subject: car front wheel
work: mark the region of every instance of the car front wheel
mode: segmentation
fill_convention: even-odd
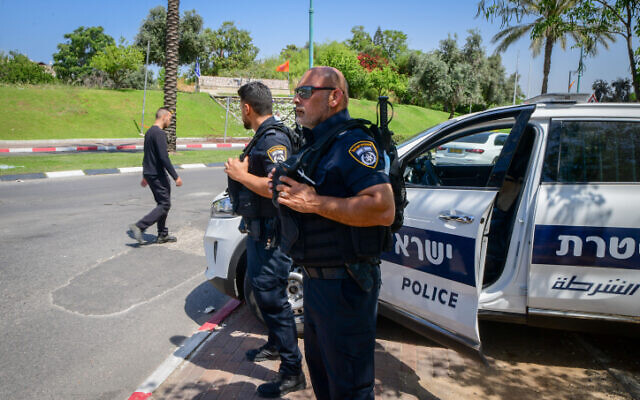
[[[288,278],[288,284],[286,289],[287,297],[292,309],[298,335],[302,336],[304,330],[303,285],[302,271],[301,267],[294,266],[291,271]],[[247,303],[252,312],[260,321],[264,323],[264,320],[256,301],[252,286],[248,277],[245,273],[244,280],[244,296]]]

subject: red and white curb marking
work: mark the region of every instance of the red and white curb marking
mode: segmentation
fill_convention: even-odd
[[[182,362],[187,360],[199,347],[206,339],[211,339],[219,333],[215,330],[225,318],[229,316],[233,310],[241,304],[239,300],[231,299],[221,308],[217,311],[209,321],[204,324],[155,370],[136,390],[127,400],[145,400],[150,398],[152,394],[171,374]]]
[[[101,151],[113,151],[136,150],[143,150],[145,146],[141,145],[91,145],[89,146],[73,146],[51,147],[36,147],[14,148],[0,148],[0,153],[28,153],[51,152]],[[246,143],[202,143],[200,144],[178,144],[175,149],[221,149],[242,148],[246,147]]]

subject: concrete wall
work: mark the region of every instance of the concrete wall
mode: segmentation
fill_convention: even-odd
[[[273,95],[288,95],[290,94],[287,80],[262,79],[240,78],[202,76],[199,79],[200,91],[214,95],[231,94],[236,95],[239,88],[243,85],[251,81],[259,81],[266,85],[271,91]]]

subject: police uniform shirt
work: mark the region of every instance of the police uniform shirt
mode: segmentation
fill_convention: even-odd
[[[278,130],[269,126],[278,122],[274,117],[270,117],[261,124],[257,131],[258,132],[263,129],[267,131],[258,141],[248,154],[249,158],[249,172],[257,176],[266,177],[271,170],[278,164],[286,160],[290,155],[291,143],[289,137],[284,133]]]
[[[361,191],[371,186],[390,182],[388,177],[384,172],[384,159],[372,137],[360,129],[354,129],[339,134],[319,163],[311,178],[316,182],[315,188],[319,195],[344,198],[354,196]],[[307,140],[312,142],[321,139],[324,134],[328,134],[335,125],[345,122],[351,118],[346,109],[332,116],[311,130],[305,129],[304,133]]]

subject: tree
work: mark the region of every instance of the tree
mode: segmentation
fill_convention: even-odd
[[[567,43],[567,36],[571,36],[576,42],[582,42],[581,36],[585,30],[569,19],[578,0],[495,0],[488,6],[486,0],[480,0],[478,7],[478,15],[483,15],[489,20],[501,19],[501,25],[504,29],[493,37],[492,42],[499,43],[496,52],[503,52],[514,43],[528,34],[531,39],[530,47],[535,58],[544,47],[543,79],[541,94],[547,93],[553,47],[558,43],[565,50]],[[608,35],[599,35],[596,40],[592,41],[587,53],[596,54],[596,44],[607,46]],[[527,22],[520,23],[524,17],[534,19]],[[514,18],[518,24],[512,25]]]
[[[395,30],[385,30],[382,34],[382,47],[388,58],[392,60],[396,61],[399,55],[407,50],[407,35],[401,31]]]
[[[407,77],[399,74],[390,67],[388,66],[383,66],[385,67],[373,69],[368,76],[369,85],[376,90],[378,96],[389,94],[390,91],[401,93],[405,92],[407,85]]]
[[[376,46],[382,47],[383,43],[383,35],[380,26],[378,26],[376,31],[373,37],[373,44]]]
[[[145,52],[147,48],[147,42],[149,42],[150,52],[150,62],[159,66],[164,66],[167,30],[167,10],[162,6],[158,6],[149,10],[149,14],[143,22],[135,39],[134,44]],[[179,65],[184,65],[194,63],[196,59],[204,53],[204,39],[202,35],[203,30],[203,18],[194,10],[187,10],[179,21]]]
[[[201,63],[201,70],[206,74],[217,75],[220,70],[225,69],[239,69],[248,67],[251,62],[255,59],[259,50],[253,43],[250,34],[247,30],[238,29],[233,22],[226,20],[218,30],[214,31],[208,28],[203,32],[205,51],[205,56]]]
[[[104,33],[104,29],[100,26],[94,27],[86,27],[81,26],[72,32],[64,35],[66,42],[57,45],[58,52],[53,55],[54,61],[54,69],[58,78],[67,82],[74,82],[79,80],[85,75],[90,74],[92,70],[90,64],[92,57],[104,49],[109,45],[114,45],[115,41],[112,37]]]
[[[614,102],[630,102],[631,81],[627,78],[628,79],[619,78],[611,83],[612,90],[611,101]]]
[[[364,26],[360,25],[355,26],[351,29],[352,37],[346,41],[347,46],[353,50],[359,53],[366,52],[373,46],[373,42],[371,36],[364,30]]]
[[[608,83],[601,79],[595,80],[592,85],[592,88],[594,91],[595,96],[598,102],[605,102],[609,100],[611,94],[611,90]]]
[[[302,49],[298,48],[295,44],[290,44],[288,45],[280,51],[281,58],[282,57],[286,59],[290,59],[293,55],[301,50]]]
[[[319,64],[334,67],[340,70],[343,74],[349,86],[349,96],[357,98],[361,96],[368,86],[366,71],[360,65],[356,53],[352,50],[342,43],[332,42],[326,48],[322,48],[319,52],[318,59]]]
[[[30,84],[51,83],[56,80],[49,72],[45,71],[43,66],[30,60],[24,55],[10,50],[9,56],[0,51],[0,82],[14,84]]]
[[[113,81],[115,89],[125,87],[124,83],[129,75],[142,67],[144,58],[142,51],[138,48],[133,46],[126,46],[123,39],[119,45],[109,45],[103,50],[96,54],[92,59],[90,64],[92,68],[105,72],[109,78]]]
[[[586,28],[587,32],[583,41],[589,43],[594,41],[598,37],[603,35],[618,36],[624,39],[626,45],[633,87],[637,96],[640,92],[640,78],[637,71],[640,67],[640,47],[634,50],[633,43],[640,35],[640,1],[636,0],[581,0],[576,10],[575,15]]]
[[[465,104],[471,104],[480,102],[482,98],[480,83],[480,76],[474,63],[469,63],[465,58],[464,52],[459,49],[456,38],[450,36],[441,42],[438,49],[425,55],[420,56],[415,68],[415,73],[409,82],[410,89],[416,97],[423,99],[427,104],[440,103],[446,107],[450,114],[449,118],[453,117],[458,106]]]
[[[164,107],[168,108],[173,114],[171,125],[166,129],[168,136],[168,152],[175,152],[176,148],[176,123],[177,117],[176,113],[177,93],[177,73],[179,62],[179,0],[168,0],[166,23],[166,40],[165,63],[164,100]]]

